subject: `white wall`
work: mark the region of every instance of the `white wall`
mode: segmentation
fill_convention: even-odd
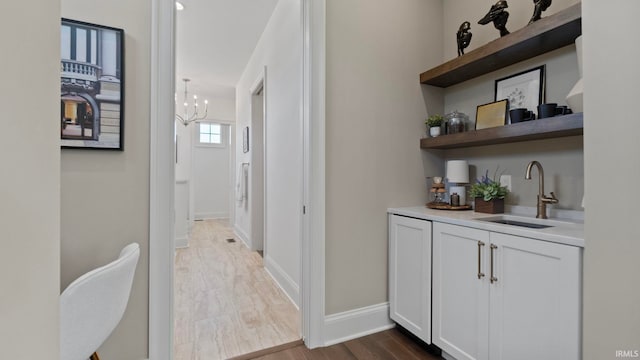
[[[636,185],[640,175],[638,156],[640,149],[638,138],[640,126],[635,108],[640,96],[637,81],[640,77],[640,69],[637,61],[640,56],[640,48],[630,45],[631,38],[637,34],[637,16],[640,12],[640,2],[633,0],[621,0],[614,3],[591,0],[583,0],[584,71],[586,209],[585,230],[583,321],[583,356],[584,360],[615,359],[617,350],[631,350],[640,351],[640,271],[637,205],[640,201],[640,194]],[[603,185],[614,191],[602,191]]]
[[[222,125],[223,131],[224,143],[224,147],[216,147],[204,145],[198,145],[197,140],[198,133],[194,133],[193,162],[194,219],[229,218],[229,197],[231,196],[229,183],[230,179],[230,148],[229,139],[230,125]],[[198,127],[194,125],[192,131],[196,132]]]
[[[128,306],[121,322],[100,350],[101,356],[106,359],[133,360],[146,359],[148,354],[149,222],[149,167],[150,87],[151,5],[149,1],[130,2],[125,0],[103,1],[62,0],[62,17],[122,28],[125,32],[125,103],[124,126],[125,130],[124,151],[94,151],[73,149],[62,151],[61,188],[61,261],[60,274],[63,287],[82,274],[117,257],[122,247],[131,242],[138,242],[141,247],[141,253]],[[33,6],[29,16],[43,11],[33,11]]]
[[[535,206],[538,187],[537,178],[531,182],[524,179],[525,166],[532,160],[538,160],[544,167],[546,192],[554,191],[560,201],[557,205],[552,205],[550,209],[561,209],[582,210],[581,202],[584,191],[583,141],[581,136],[541,141],[466,148],[442,152],[445,159],[467,159],[474,170],[471,176],[476,177],[483,174],[488,169],[491,175],[499,166],[499,171],[512,176],[512,194],[507,197],[506,203],[512,205]],[[450,87],[445,90],[445,114],[457,110],[468,115],[471,121],[475,121],[477,106],[494,101],[495,80],[542,65],[546,65],[546,102],[553,102],[566,105],[566,96],[578,79],[577,59],[574,44],[559,49]],[[458,26],[465,20],[471,21],[473,37],[468,52],[499,37],[499,33],[491,24],[483,26],[477,24],[477,20],[486,13],[494,1],[448,0],[444,2],[445,46],[445,58],[449,60],[457,55],[455,36]],[[526,25],[532,14],[533,2],[509,2],[510,19],[506,27],[513,32]],[[573,0],[556,0],[542,16],[548,16],[578,2]]]
[[[225,194],[220,194],[222,190],[209,190],[201,187],[200,195],[208,199],[205,203],[195,195],[195,183],[206,183],[210,179],[199,179],[193,178],[199,174],[210,177],[211,171],[202,170],[196,171],[198,165],[194,165],[196,140],[195,140],[197,124],[193,123],[187,126],[182,125],[179,121],[176,121],[177,149],[177,161],[175,167],[176,181],[186,182],[187,192],[180,191],[176,195],[176,202],[188,204],[188,230],[190,230],[194,218],[228,217],[231,215],[229,210],[232,203],[231,194],[233,190],[232,181],[228,170],[226,173],[228,177],[225,181]],[[231,124],[235,123],[235,96],[227,97],[206,98],[210,101],[206,121],[216,121]],[[216,155],[220,151],[199,151],[198,162],[208,164],[212,162],[217,167],[215,157],[221,157]],[[212,202],[212,198],[216,199],[222,196],[226,196],[225,205],[221,207],[217,205],[218,201]],[[227,215],[221,216],[206,215],[215,213]],[[196,210],[198,201],[200,209]],[[178,89],[179,84],[175,84]],[[215,158],[210,159],[211,155]],[[232,139],[231,143],[236,140]]]
[[[2,185],[0,189],[0,235],[2,246],[0,253],[0,337],[0,359],[59,359],[59,341],[58,298],[60,291],[59,267],[60,263],[60,174],[59,123],[60,70],[60,5],[57,1],[40,0],[25,2],[7,3],[0,16],[0,43],[7,51],[2,57],[0,93],[3,130],[0,134],[0,142],[3,150],[0,155],[3,171]],[[34,35],[27,40],[22,36],[15,35],[25,28]]]
[[[326,161],[326,315],[387,302],[387,207],[406,206],[427,203],[426,176],[432,176],[442,168],[442,162],[437,156],[420,150],[419,139],[425,135],[424,120],[429,113],[442,111],[442,99],[438,90],[419,85],[419,73],[442,62],[442,0],[380,0],[375,2],[364,0],[327,1]]]
[[[301,215],[302,200],[302,153],[301,130],[302,42],[301,7],[299,0],[280,0],[277,5],[271,18],[236,88],[237,113],[236,158],[236,166],[240,167],[243,162],[251,162],[251,153],[242,153],[242,130],[250,124],[251,116],[250,112],[251,96],[250,90],[266,65],[267,69],[266,92],[266,168],[265,178],[267,186],[266,192],[265,263],[291,298],[299,303]],[[250,219],[248,208],[236,206],[235,231],[250,237],[251,231]]]
[[[188,246],[188,241],[190,233],[191,223],[192,222],[189,216],[189,210],[190,206],[189,199],[189,194],[190,182],[186,180],[176,180],[175,183],[174,193],[175,211],[174,210],[175,218],[174,226],[175,232],[175,237],[174,244],[176,248],[183,248]]]

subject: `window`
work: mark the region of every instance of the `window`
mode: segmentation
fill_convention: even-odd
[[[223,127],[221,124],[211,123],[205,123],[203,122],[199,124],[198,132],[199,144],[208,145],[220,145],[224,146],[223,131]]]

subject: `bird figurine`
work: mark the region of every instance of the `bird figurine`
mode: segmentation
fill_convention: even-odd
[[[457,33],[457,38],[458,56],[464,55],[464,49],[468,47],[470,43],[472,37],[472,33],[470,31],[470,22],[466,21],[461,24]]]
[[[550,5],[551,5],[552,1],[553,0],[533,0],[534,4],[534,12],[531,19],[530,18],[529,24],[541,19],[541,15],[544,10],[545,12]]]
[[[478,21],[478,24],[485,25],[489,23],[489,22],[493,22],[495,28],[500,31],[500,36],[504,36],[510,33],[506,28],[506,24],[509,16],[508,12],[503,9],[509,8],[506,0],[499,0],[496,4],[492,5],[489,11],[482,19]]]

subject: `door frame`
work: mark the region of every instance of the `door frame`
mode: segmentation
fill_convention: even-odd
[[[267,93],[266,88],[267,66],[264,66],[249,89],[251,110],[250,111],[251,126],[252,132],[255,127],[254,120],[254,106],[253,97],[262,92],[262,114],[261,125],[262,129],[261,144],[261,159],[262,165],[260,170],[262,174],[261,194],[262,206],[261,219],[262,237],[261,241],[263,254],[263,259],[267,254],[266,233],[267,185],[266,171],[267,165],[266,143],[267,137],[266,131],[267,115]],[[252,250],[258,250],[255,241],[254,225],[254,208],[250,204],[251,230],[249,242]],[[253,182],[255,178],[253,173],[256,169],[252,167],[255,163],[253,156],[256,148],[255,143],[250,136],[251,158],[251,163],[250,167],[251,175],[250,179],[251,184],[250,189],[253,189]],[[253,194],[253,200],[249,200],[251,204],[255,199],[255,194]]]
[[[151,37],[150,130],[150,163],[149,184],[150,188],[149,199],[150,204],[149,217],[149,321],[148,325],[149,347],[149,358],[155,360],[171,360],[173,356],[173,284],[175,241],[174,217],[175,203],[174,199],[175,183],[175,145],[174,140],[175,110],[174,106],[175,80],[175,6],[173,0],[151,0]]]
[[[153,360],[171,360],[173,356],[173,304],[174,208],[175,146],[174,142],[175,44],[175,6],[173,0],[151,0],[152,35],[151,54],[151,82],[150,155],[149,272],[149,358]],[[302,221],[301,237],[302,241],[301,251],[302,333],[306,346],[312,348],[324,345],[325,297],[324,269],[325,265],[325,84],[325,54],[326,0],[300,0],[303,38],[303,72],[302,77],[303,99],[300,111],[303,121],[302,137],[303,141],[303,201],[300,214]]]
[[[303,50],[303,69],[302,80],[303,98],[301,110],[303,122],[302,134],[303,142],[303,211],[301,211],[302,222],[301,271],[302,276],[301,293],[302,331],[305,345],[310,348],[325,346],[324,334],[325,322],[325,140],[326,40],[326,0],[302,0]]]

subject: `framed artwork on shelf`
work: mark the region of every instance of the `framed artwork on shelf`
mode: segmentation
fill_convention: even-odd
[[[510,123],[509,114],[509,110],[519,108],[524,108],[533,112],[537,115],[537,106],[544,102],[545,92],[545,64],[538,67],[521,72],[495,81],[495,94],[494,101],[507,99],[509,104],[507,111],[507,124]]]
[[[124,130],[124,30],[120,29],[63,18],[61,22],[61,73],[60,126],[61,148],[69,148],[123,150]]]
[[[505,125],[508,112],[508,100],[502,100],[478,106],[476,116],[476,124],[475,128],[478,130]]]

